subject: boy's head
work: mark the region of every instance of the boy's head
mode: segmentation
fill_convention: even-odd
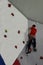
[[[36,27],[35,23],[34,25],[33,23],[32,27]]]

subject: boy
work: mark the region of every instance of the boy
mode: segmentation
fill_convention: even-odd
[[[37,51],[36,46],[36,35],[37,31],[35,23],[34,25],[33,23],[32,27],[28,28],[30,29],[30,33],[28,35],[28,41],[27,46],[28,52],[27,50],[26,54],[31,53],[31,52],[30,48],[32,44],[33,48],[33,51],[37,52],[35,51]]]

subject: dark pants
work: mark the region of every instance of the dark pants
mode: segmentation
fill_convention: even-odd
[[[36,38],[29,36],[29,41],[28,39],[27,45],[28,51],[30,48],[32,44],[34,50],[36,47]]]

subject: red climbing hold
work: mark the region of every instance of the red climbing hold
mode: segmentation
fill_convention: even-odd
[[[5,38],[7,38],[7,35],[4,35]]]
[[[11,13],[12,16],[14,16],[14,13]]]
[[[15,45],[16,50],[17,49],[17,45]]]
[[[8,7],[11,7],[11,4],[8,4]]]
[[[18,34],[20,34],[20,30],[18,30]]]
[[[23,44],[25,44],[25,41],[23,41]]]
[[[21,65],[18,59],[17,58],[13,64],[14,65]]]
[[[21,59],[23,59],[22,55],[20,58]]]
[[[43,56],[40,56],[40,59],[43,59]]]

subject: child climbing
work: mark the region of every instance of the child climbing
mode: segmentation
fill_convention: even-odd
[[[36,37],[37,29],[35,24],[34,24],[27,30],[30,30],[30,33],[28,33],[28,39],[27,46],[28,52],[27,50],[26,54],[31,53],[31,50],[30,49],[32,44],[33,48],[33,51],[37,52],[35,51],[37,51],[36,46]]]

